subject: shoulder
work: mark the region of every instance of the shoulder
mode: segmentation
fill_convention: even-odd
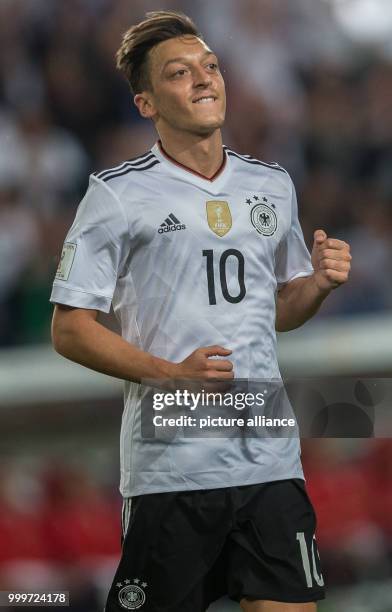
[[[123,162],[116,166],[91,173],[91,180],[103,183],[110,188],[116,191],[120,189],[137,175],[148,172],[160,163],[160,161],[154,153],[150,150],[142,155],[141,155]]]
[[[258,166],[258,167],[263,168],[272,172],[277,172],[282,173],[289,176],[287,172],[283,167],[278,164],[274,162],[268,163],[246,154],[241,154],[233,150],[226,146],[223,147],[229,157],[237,164],[241,166],[250,168],[253,167],[253,169]]]
[[[235,172],[239,173],[243,180],[250,181],[257,180],[267,181],[269,188],[276,194],[278,189],[285,197],[292,198],[295,189],[290,175],[285,168],[276,163],[268,163],[258,159],[250,155],[241,154],[225,146],[224,147],[226,153],[230,159],[231,166]]]

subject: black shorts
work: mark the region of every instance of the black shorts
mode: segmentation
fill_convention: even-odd
[[[143,495],[124,501],[123,520],[125,524],[122,557],[107,599],[105,612],[120,612],[139,609],[143,612],[204,612],[210,603],[227,593],[231,599],[270,600],[293,603],[314,601],[325,598],[324,585],[315,538],[316,517],[302,479],[289,479],[262,484],[195,491],[184,491]]]

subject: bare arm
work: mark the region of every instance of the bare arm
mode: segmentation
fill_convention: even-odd
[[[278,292],[276,307],[276,319],[275,326],[277,331],[282,332],[291,330],[300,327],[309,319],[315,315],[322,303],[329,293],[320,291],[314,279],[314,275],[304,278],[299,278],[292,281],[285,285],[282,290]]]
[[[328,238],[323,230],[316,230],[312,252],[312,261],[314,272],[311,276],[296,279],[288,283],[278,292],[276,306],[276,330],[282,332],[294,329],[302,325],[316,313],[324,300],[332,290],[337,288],[348,280],[351,263],[350,248],[348,244],[339,240]]]
[[[222,378],[233,378],[233,367],[231,361],[208,359],[213,355],[228,356],[232,351],[217,346],[200,348],[195,351],[181,363],[176,364],[154,356],[142,350],[125,340],[117,334],[109,330],[97,321],[98,311],[78,308],[74,308],[56,304],[52,324],[52,335],[53,345],[56,351],[63,356],[86,367],[117,378],[139,382],[143,379],[158,379],[181,378],[197,379]]]

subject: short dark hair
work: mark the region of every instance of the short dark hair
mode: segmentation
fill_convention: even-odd
[[[124,73],[129,83],[131,91],[134,95],[151,88],[151,84],[148,63],[148,56],[151,49],[162,41],[186,35],[196,36],[202,39],[202,35],[198,31],[197,27],[191,18],[182,13],[174,11],[156,11],[146,13],[146,19],[133,26],[124,34],[121,45],[116,54],[117,68]]]

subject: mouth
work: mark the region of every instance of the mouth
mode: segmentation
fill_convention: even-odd
[[[210,95],[206,96],[201,96],[193,100],[193,103],[196,104],[207,104],[215,102],[217,100],[216,96]]]

